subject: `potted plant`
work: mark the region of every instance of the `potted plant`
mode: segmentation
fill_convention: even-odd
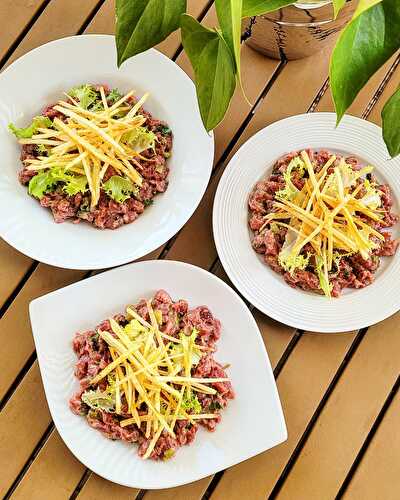
[[[119,66],[127,59],[156,45],[177,29],[181,29],[183,46],[193,66],[199,107],[204,126],[209,131],[215,128],[224,117],[237,84],[241,85],[240,62],[242,19],[264,15],[295,4],[295,0],[214,0],[220,26],[216,29],[209,29],[186,13],[186,0],[116,0],[116,42]],[[400,0],[353,0],[358,4],[352,19],[343,30],[332,52],[330,68],[330,82],[338,123],[363,87],[372,76],[400,47]],[[382,113],[384,139],[392,158],[400,153],[400,88],[385,104]],[[336,17],[346,4],[346,0],[332,0]]]

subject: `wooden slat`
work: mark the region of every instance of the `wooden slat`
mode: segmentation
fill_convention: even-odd
[[[264,499],[269,495],[315,411],[325,392],[350,346],[354,338],[353,334],[341,335],[311,334],[303,335],[291,354],[277,379],[277,383],[288,430],[288,440],[281,445],[238,465],[233,467],[225,472],[211,497],[214,500],[250,498],[254,500]]]
[[[7,66],[29,51],[43,44],[56,39],[74,34],[78,32],[86,18],[88,17],[97,4],[98,0],[69,0],[52,0],[29,31],[8,60],[6,66]]]
[[[64,270],[51,267],[43,264],[38,267],[22,289],[4,315],[0,320],[0,357],[8,360],[3,365],[0,380],[0,400],[2,399],[20,371],[34,351],[34,345],[30,327],[28,306],[30,301],[37,297],[76,281],[82,278],[86,274],[82,271]]]
[[[374,500],[378,499],[391,500],[398,500],[400,489],[400,437],[399,426],[400,404],[400,392],[398,392],[384,417],[376,434],[373,438],[365,455],[358,467],[344,495],[344,500]]]
[[[279,495],[279,499],[291,499],[295,493],[302,498],[334,498],[339,489],[381,408],[399,373],[399,363],[398,356],[394,354],[400,352],[400,313],[382,323],[370,328],[326,405],[318,421],[287,479]]]
[[[32,264],[31,259],[25,256],[11,247],[4,241],[0,238],[0,260],[1,264],[0,269],[0,308],[4,305],[7,299],[27,272]]]
[[[45,498],[52,499],[68,499],[72,492],[71,483],[77,483],[82,475],[84,468],[80,462],[72,455],[62,440],[57,431],[54,431],[46,443],[45,447],[41,449],[33,464],[29,469],[24,481],[18,485],[16,489],[11,496],[12,499],[27,500],[41,500]],[[56,455],[61,459],[55,461],[51,458]],[[64,474],[68,469],[68,477]]]
[[[201,480],[185,485],[173,489],[155,490],[151,490],[146,492],[145,496],[146,500],[193,500],[202,498],[213,476],[209,476]]]
[[[29,23],[34,15],[46,0],[2,0],[0,3],[0,18],[2,21],[1,27],[0,48],[0,60],[5,56],[7,52]]]
[[[0,491],[0,496],[4,495],[11,486],[47,428],[51,421],[37,362],[35,362],[3,410],[0,414],[0,468],[1,472]]]
[[[132,488],[128,488],[108,481],[92,473],[90,477],[79,494],[78,496],[79,500],[98,500],[102,499],[123,500],[134,500],[137,496],[140,490]]]

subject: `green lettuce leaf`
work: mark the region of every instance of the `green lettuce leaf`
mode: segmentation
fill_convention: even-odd
[[[292,275],[297,269],[302,270],[306,268],[309,263],[310,255],[305,256],[301,254],[294,254],[293,252],[297,238],[297,234],[293,229],[288,229],[286,234],[284,243],[278,257],[278,261],[281,266]]]
[[[316,263],[316,272],[319,279],[321,289],[327,297],[331,297],[331,293],[333,286],[326,278],[325,274],[323,270],[323,260],[320,256],[316,255],[315,257]]]
[[[99,94],[90,84],[85,84],[80,86],[75,87],[69,90],[68,95],[79,101],[79,103],[82,108],[87,109],[92,106],[96,103],[100,102],[102,107],[101,99]]]
[[[110,197],[118,203],[122,203],[132,196],[132,194],[138,194],[138,189],[132,182],[125,178],[117,175],[114,175],[108,180],[104,183],[102,187],[109,197]]]
[[[285,183],[285,188],[281,189],[276,192],[276,197],[287,200],[291,201],[300,192],[297,188],[293,183],[291,179],[293,170],[298,170],[301,176],[303,176],[305,171],[305,165],[300,157],[296,157],[292,159],[283,175]]]
[[[52,122],[49,117],[43,116],[37,116],[33,118],[31,125],[25,128],[17,128],[14,124],[10,123],[8,126],[9,130],[19,139],[30,138],[37,132],[38,128],[48,128],[53,126]]]
[[[84,194],[87,190],[87,180],[86,176],[78,176],[61,168],[54,168],[45,171],[41,171],[30,180],[28,188],[29,194],[39,199],[41,199],[45,194],[54,190],[58,183],[64,183],[63,189],[68,195],[72,196],[80,192]]]
[[[132,131],[124,133],[121,138],[121,142],[126,144],[136,152],[139,153],[148,149],[155,149],[156,136],[153,132],[148,130],[144,127],[135,127]]]
[[[107,379],[108,383],[106,388],[103,392],[98,388],[95,390],[88,390],[83,393],[81,397],[82,401],[86,404],[91,408],[95,410],[99,409],[109,413],[114,413],[115,411],[116,397],[115,399],[116,387],[116,381],[114,376],[108,375]]]
[[[233,56],[226,42],[218,32],[205,27],[192,17],[188,15],[182,15],[181,20],[182,43],[194,69],[198,102],[203,124],[208,132],[213,129],[223,120],[236,86],[236,68]]]

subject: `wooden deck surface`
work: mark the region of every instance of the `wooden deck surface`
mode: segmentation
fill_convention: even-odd
[[[357,500],[398,500],[400,496],[400,313],[373,327],[359,331],[330,335],[298,331],[278,323],[253,310],[271,359],[286,419],[289,436],[284,444],[221,473],[173,490],[141,491],[122,487],[106,481],[87,470],[68,450],[54,428],[42,387],[28,316],[28,304],[33,298],[88,276],[90,272],[55,269],[25,257],[0,240],[0,355],[2,362],[0,383],[0,495],[7,498],[33,500],[77,498],[83,500],[144,498],[148,500],[227,500],[275,498],[289,500],[322,500],[338,498]],[[182,260],[203,267],[227,280],[216,254],[211,227],[212,202],[219,179],[233,153],[253,134],[274,121],[299,113],[334,110],[327,81],[329,53],[321,53],[302,61],[280,62],[266,58],[244,46],[242,68],[246,93],[253,106],[249,106],[239,91],[235,96],[227,118],[215,132],[216,148],[214,171],[206,193],[196,212],[177,236],[146,258]],[[112,0],[1,0],[0,5],[1,32],[0,39],[0,70],[31,49],[51,40],[81,33],[114,33],[114,5]],[[380,125],[380,112],[385,99],[400,84],[400,56],[396,55],[365,87],[350,110],[351,114],[364,117]],[[192,77],[190,65],[181,50],[179,34],[175,33],[158,47]],[[189,12],[212,26],[217,23],[212,0],[188,0]],[[191,243],[194,237],[203,244],[193,247]]]

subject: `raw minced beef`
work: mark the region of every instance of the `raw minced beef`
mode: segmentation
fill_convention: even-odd
[[[70,400],[70,408],[75,414],[85,416],[89,425],[98,430],[109,439],[125,441],[138,444],[138,454],[143,457],[152,438],[145,438],[145,422],[139,429],[135,423],[122,428],[119,422],[132,416],[127,413],[127,406],[122,405],[122,415],[118,415],[101,410],[90,409],[82,400],[82,395],[88,388],[104,390],[107,383],[103,380],[94,388],[89,382],[112,361],[106,342],[96,334],[97,329],[112,332],[110,322],[105,319],[94,331],[78,332],[73,341],[73,348],[78,358],[74,375],[79,379],[80,389]],[[155,295],[151,303],[153,309],[161,315],[161,332],[178,338],[180,331],[190,335],[194,328],[198,333],[195,342],[204,348],[204,353],[197,364],[192,369],[192,376],[204,378],[227,378],[225,368],[213,358],[217,342],[221,334],[221,324],[205,305],[190,310],[186,300],[173,301],[167,292],[159,290]],[[209,431],[214,431],[221,418],[220,410],[226,408],[229,401],[234,398],[234,391],[231,382],[216,382],[208,385],[216,390],[216,394],[211,395],[198,393],[198,399],[203,413],[215,414],[215,418],[202,419],[196,420],[194,424],[186,420],[178,420],[174,426],[175,439],[164,430],[149,457],[156,460],[168,457],[165,452],[172,453],[178,448],[193,441],[200,425]],[[144,320],[150,321],[146,301],[142,300],[133,308]],[[113,318],[122,326],[128,324],[125,315],[119,314]],[[138,410],[139,415],[147,413],[146,404]]]
[[[321,293],[320,281],[315,271],[311,257],[309,266],[304,269],[298,269],[293,272],[286,271],[280,263],[278,257],[283,245],[288,230],[284,227],[273,228],[269,225],[265,226],[265,215],[275,211],[276,192],[285,188],[284,173],[293,159],[299,156],[300,152],[292,152],[279,159],[273,167],[272,174],[256,184],[250,195],[248,202],[249,212],[249,226],[253,233],[252,244],[255,251],[263,256],[266,263],[276,272],[282,275],[286,282],[292,287],[314,292]],[[388,185],[378,183],[376,179],[371,177],[371,181],[376,183],[381,199],[382,220],[378,222],[372,220],[365,216],[365,222],[378,231],[384,236],[384,240],[374,239],[377,246],[368,259],[363,259],[359,253],[341,258],[339,266],[329,274],[329,280],[332,287],[331,296],[338,297],[344,288],[362,288],[374,282],[375,273],[379,267],[381,257],[394,256],[400,241],[392,239],[392,234],[387,230],[397,223],[399,217],[392,212],[393,201],[391,191]],[[315,151],[307,150],[315,171],[319,171],[333,154],[327,150]],[[299,191],[304,187],[305,179],[300,176],[298,171],[294,169],[291,180]],[[360,170],[363,166],[356,157],[346,157],[345,162],[354,170]],[[303,250],[304,254],[313,254],[313,248],[308,243]],[[341,157],[336,154],[337,159],[328,172],[332,172],[334,167],[339,164]],[[360,197],[364,192],[360,191]]]
[[[153,201],[155,196],[166,191],[168,187],[169,168],[167,162],[172,150],[173,142],[172,132],[166,123],[153,117],[149,112],[140,107],[139,113],[147,119],[142,126],[155,134],[156,138],[154,151],[149,149],[140,153],[146,160],[137,158],[133,166],[138,169],[143,181],[140,191],[121,204],[111,199],[102,189],[99,201],[94,210],[90,211],[90,195],[80,193],[70,197],[60,186],[53,191],[44,195],[39,201],[42,206],[51,209],[55,222],[59,223],[70,220],[76,223],[85,221],[101,229],[115,229],[136,220]],[[28,185],[30,181],[38,172],[28,169],[25,160],[37,158],[41,154],[35,144],[22,144],[21,159],[24,166],[19,173],[19,180],[24,185]],[[51,119],[57,118],[64,120],[65,116],[54,108],[55,104],[46,106],[41,114]],[[111,176],[118,175],[114,168],[109,166],[102,181],[106,182]],[[127,105],[132,107],[138,100],[132,97],[127,100]],[[103,86],[107,97],[111,91],[107,86]],[[138,163],[142,169],[139,170]]]

